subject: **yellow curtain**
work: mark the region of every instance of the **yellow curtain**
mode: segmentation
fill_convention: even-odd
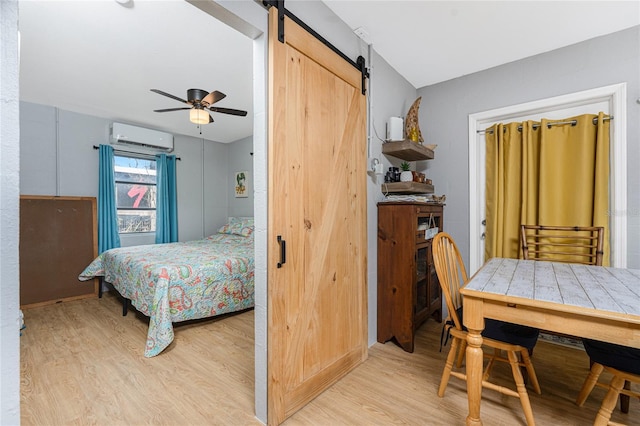
[[[599,113],[598,115],[588,114],[560,120],[543,120],[539,123],[528,121],[520,123],[496,124],[486,131],[486,217],[485,260],[495,257],[521,258],[520,241],[520,224],[570,226],[601,226],[605,227],[603,265],[609,265],[609,226],[608,222],[609,194],[609,121],[604,119],[606,115]],[[547,125],[552,123],[574,121],[576,125],[566,124]]]

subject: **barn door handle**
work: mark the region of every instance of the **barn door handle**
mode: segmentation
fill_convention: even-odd
[[[277,268],[281,268],[284,263],[285,265],[286,261],[286,242],[279,234],[277,237],[277,242],[279,243],[280,247],[280,262],[277,263]]]

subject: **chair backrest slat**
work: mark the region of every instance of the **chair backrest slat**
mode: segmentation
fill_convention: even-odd
[[[521,225],[521,244],[523,258],[531,260],[547,260],[595,265],[602,265],[604,229],[603,227],[557,226],[531,225]]]

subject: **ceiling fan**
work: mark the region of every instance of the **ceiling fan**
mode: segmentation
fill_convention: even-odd
[[[208,111],[240,116],[247,116],[247,111],[225,108],[211,106],[227,96],[219,91],[214,91],[209,93],[200,89],[189,89],[187,92],[187,100],[185,100],[157,89],[150,89],[151,91],[189,105],[189,107],[174,108],[154,110],[154,112],[166,112],[182,110],[190,110],[190,121],[196,124],[207,124],[214,121]]]

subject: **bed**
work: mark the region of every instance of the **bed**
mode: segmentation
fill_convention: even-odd
[[[101,276],[139,311],[150,318],[144,357],[153,357],[167,348],[174,338],[173,323],[182,321],[205,318],[247,309],[254,306],[254,257],[253,220],[246,218],[232,218],[214,235],[201,240],[187,242],[147,245],[110,249],[101,254],[77,277],[82,281]]]

